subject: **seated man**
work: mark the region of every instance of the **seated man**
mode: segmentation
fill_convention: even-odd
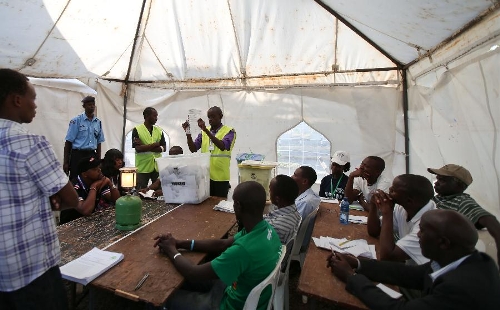
[[[233,196],[235,216],[245,227],[233,237],[227,239],[207,240],[176,240],[170,233],[155,237],[154,247],[159,246],[160,250],[167,255],[182,276],[188,281],[193,282],[198,281],[215,280],[210,290],[206,293],[183,290],[177,291],[167,302],[167,309],[242,309],[250,291],[267,277],[274,269],[281,254],[281,244],[278,236],[272,227],[262,218],[266,200],[265,189],[258,182],[251,181],[241,183],[235,188]],[[222,253],[212,261],[199,265],[195,265],[188,259],[184,258],[178,250],[179,248],[194,251],[207,252],[216,254]],[[270,286],[262,292],[258,305],[258,309],[266,309],[271,293]]]
[[[143,193],[145,193],[150,190],[154,190],[153,197],[163,196],[163,192],[161,186],[161,182],[160,178],[159,178],[147,187],[140,190],[139,191]],[[183,151],[182,147],[178,146],[172,146],[169,150],[169,155],[182,155]]]
[[[434,187],[437,194],[433,199],[438,209],[449,209],[454,210],[462,214],[466,217],[479,229],[486,228],[494,239],[497,247],[497,261],[500,265],[500,224],[496,217],[488,212],[478,205],[474,199],[464,192],[473,180],[469,171],[463,167],[452,164],[448,164],[439,169],[428,168],[429,173],[436,174],[436,181]]]
[[[385,168],[385,162],[382,158],[375,156],[367,156],[362,162],[359,168],[355,169],[349,176],[345,189],[345,196],[348,197],[350,204],[354,201],[359,201],[360,205],[368,212],[371,206],[370,202],[372,195],[378,190],[387,192],[391,184],[391,181],[381,175]]]
[[[81,160],[78,165],[78,173],[77,177],[71,180],[72,184],[78,195],[79,202],[76,209],[70,209],[61,211],[60,224],[66,223],[83,216],[91,215],[93,212],[100,211],[111,206],[120,197],[120,193],[116,186],[113,185],[111,180],[103,175],[100,168],[101,160],[94,157],[86,157]]]
[[[317,180],[317,175],[315,171],[312,167],[306,166],[302,166],[296,169],[292,177],[298,185],[299,189],[299,195],[295,201],[297,209],[301,216],[303,220],[320,205],[321,199],[311,188]],[[310,239],[314,225],[314,220],[311,220],[307,228],[302,244],[301,251],[305,251],[310,241]]]
[[[500,281],[499,272],[494,262],[488,255],[475,251],[475,245],[478,239],[478,233],[468,219],[460,214],[450,210],[431,210],[423,215],[420,224],[419,238],[422,252],[431,262],[418,266],[410,266],[397,263],[372,260],[358,260],[353,257],[335,253],[328,258],[328,264],[332,269],[333,274],[346,283],[346,290],[360,299],[371,309],[452,309],[456,310],[467,309],[497,309],[500,304]],[[398,285],[405,288],[423,290],[427,295],[410,301],[391,298],[372,283],[372,281]]]
[[[272,179],[269,186],[270,200],[277,208],[264,216],[264,219],[273,226],[279,237],[282,244],[285,245],[291,239],[298,229],[301,221],[301,217],[297,210],[295,203],[299,191],[297,183],[290,177],[285,175],[278,175]]]
[[[419,265],[427,262],[428,260],[422,253],[420,248],[418,236],[420,219],[425,212],[435,208],[435,204],[432,200],[433,194],[433,190],[432,185],[428,179],[422,176],[409,174],[404,174],[395,178],[392,185],[389,189],[389,194],[382,191],[377,191],[374,195],[374,202],[376,207],[372,207],[369,212],[367,227],[369,235],[373,237],[380,237],[380,260],[402,261],[406,260],[410,264],[415,264]],[[382,216],[382,221],[379,217],[378,210]]]

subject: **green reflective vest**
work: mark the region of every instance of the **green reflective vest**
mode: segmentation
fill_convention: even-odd
[[[158,171],[158,167],[154,158],[158,158],[162,156],[162,152],[140,152],[142,153],[135,152],[135,165],[138,169],[138,173],[149,173],[154,171]],[[146,145],[161,141],[162,134],[162,130],[157,126],[153,126],[153,130],[151,135],[145,124],[142,124],[135,127],[138,133],[140,139],[142,143]]]
[[[217,146],[213,145],[214,150],[210,151],[209,149],[212,142],[206,133],[202,131],[202,136],[201,153],[211,152],[210,163],[210,179],[214,181],[230,181],[230,167],[231,151],[233,148],[236,138],[236,133],[234,134],[234,138],[231,144],[229,151],[225,150],[220,150]],[[227,133],[228,134],[233,128],[223,125],[214,136],[221,141]],[[209,131],[211,127],[207,127]]]

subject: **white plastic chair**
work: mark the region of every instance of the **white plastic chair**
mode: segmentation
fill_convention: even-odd
[[[313,219],[315,219],[317,213],[319,209],[319,204],[318,207],[311,212],[302,222],[300,226],[299,230],[292,249],[291,260],[295,260],[300,262],[300,266],[302,269],[304,261],[305,257],[305,251],[301,252],[302,243],[303,243],[307,229]]]
[[[281,264],[286,254],[286,246],[283,245],[281,249],[281,254],[276,266],[266,279],[265,279],[255,287],[252,290],[249,294],[245,302],[243,310],[253,310],[257,309],[258,304],[261,293],[268,285],[271,285],[272,294],[271,295],[268,303],[267,310],[270,310],[271,308],[276,286],[281,272]]]
[[[286,257],[286,265],[284,271],[282,268],[280,275],[279,275],[275,292],[273,299],[273,310],[284,310],[282,309],[289,310],[289,269],[292,255],[290,250],[290,254]],[[287,243],[286,246],[287,249],[293,249],[293,247],[297,231],[294,235]]]

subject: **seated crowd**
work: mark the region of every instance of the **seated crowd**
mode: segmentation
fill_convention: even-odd
[[[463,293],[478,287],[487,290],[500,287],[497,267],[487,255],[473,250],[477,239],[476,229],[486,228],[495,240],[498,248],[500,244],[500,224],[494,216],[483,209],[464,191],[472,182],[472,177],[466,169],[457,165],[449,164],[437,169],[429,168],[428,172],[437,176],[434,188],[428,178],[419,175],[407,174],[399,175],[391,182],[382,174],[385,168],[385,160],[376,156],[367,156],[361,165],[348,175],[344,174],[350,170],[350,154],[344,151],[336,151],[331,158],[331,173],[322,179],[318,196],[313,190],[317,175],[313,168],[306,166],[297,167],[292,176],[278,175],[270,181],[269,194],[271,205],[268,213],[264,214],[265,190],[256,182],[245,182],[237,186],[233,196],[235,213],[240,230],[234,237],[218,240],[177,240],[169,233],[157,236],[154,245],[171,258],[175,266],[189,282],[167,302],[169,309],[192,309],[213,303],[222,308],[241,308],[250,290],[270,273],[279,256],[280,244],[286,245],[299,231],[302,220],[318,208],[322,198],[342,200],[345,196],[350,203],[359,203],[368,214],[367,234],[380,240],[380,261],[392,261],[397,264],[367,261],[336,253],[328,257],[328,264],[334,274],[347,283],[346,289],[371,307],[383,309],[391,308],[426,309],[449,308],[466,309],[464,299],[473,300],[475,305],[497,302],[494,298],[475,298],[476,294]],[[78,165],[78,175],[71,181],[79,197],[78,208],[62,211],[61,224],[103,209],[112,205],[123,192],[119,180],[119,169],[124,166],[123,153],[111,148],[102,161],[93,157],[83,158]],[[180,248],[216,254],[215,259],[197,267],[181,257]],[[405,301],[388,299],[372,284],[371,280],[399,285],[405,297]],[[155,197],[163,195],[158,178],[148,186],[138,190],[143,192],[154,190]],[[477,281],[459,281],[453,286],[454,280],[470,274],[473,267],[481,278]],[[305,233],[301,251],[306,251],[314,224],[314,217]],[[168,155],[184,154],[182,148],[173,146]],[[258,305],[266,305],[267,291]],[[192,283],[203,281],[202,289]],[[430,275],[431,283],[424,279]],[[236,291],[235,282],[241,288]],[[497,254],[500,260],[500,249]]]

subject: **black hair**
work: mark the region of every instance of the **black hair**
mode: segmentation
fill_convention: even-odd
[[[385,162],[381,157],[375,156],[368,156],[367,158],[375,162],[377,168],[382,172],[385,168]]]
[[[300,166],[302,177],[307,179],[309,181],[309,185],[311,186],[315,183],[317,179],[317,175],[315,171],[312,167],[308,166]]]
[[[343,171],[346,172],[348,172],[350,170],[351,164],[352,163],[348,162],[343,166]]]
[[[7,69],[3,68],[5,69],[0,69],[0,105],[4,104],[6,99],[9,95],[13,93],[21,95],[25,95],[28,88],[28,78],[23,74],[11,69]]]
[[[434,197],[434,191],[432,183],[425,177],[420,175],[408,174],[403,174],[396,177],[405,184],[406,191],[407,195],[411,197],[420,203],[425,204]]]
[[[294,179],[286,175],[280,174],[275,177],[275,189],[274,194],[279,197],[285,200],[287,204],[292,204],[298,196],[299,192],[299,188],[297,184]]]
[[[111,149],[106,152],[101,164],[101,170],[104,176],[109,177],[113,177],[119,174],[119,170],[115,168],[115,160],[118,159],[122,159],[122,161],[124,157],[122,152],[117,149]]]
[[[212,110],[217,112],[221,117],[222,119],[223,113],[220,107],[216,106],[213,106],[208,109],[211,110]]]
[[[144,118],[148,117],[149,116],[154,112],[152,111],[156,111],[157,110],[151,107],[148,107],[144,109],[143,114]]]

